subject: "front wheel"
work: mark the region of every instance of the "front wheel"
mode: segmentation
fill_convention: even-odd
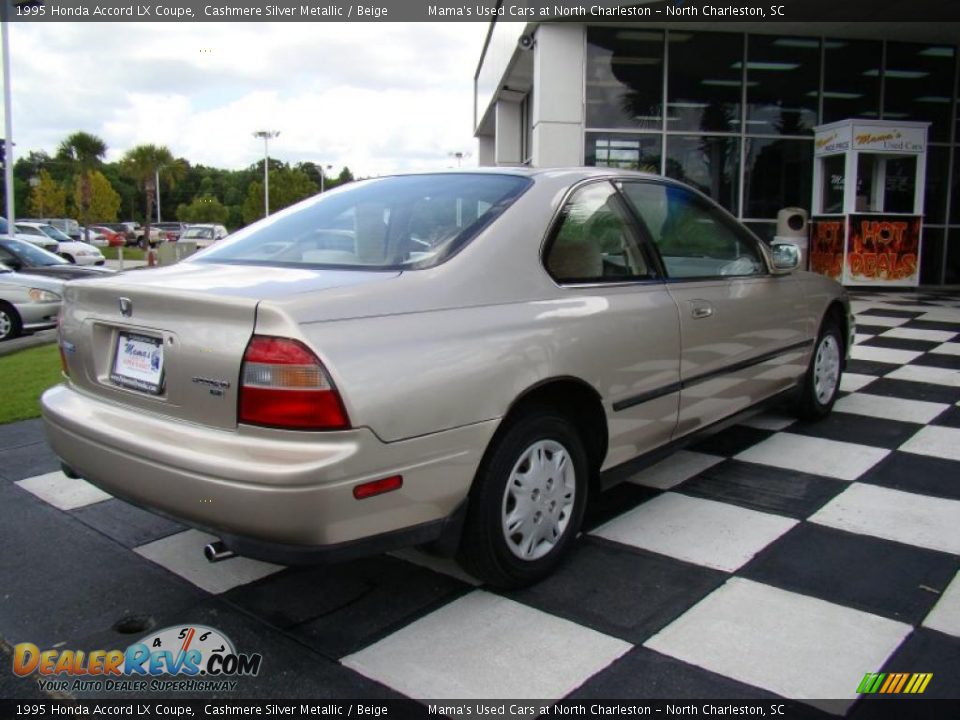
[[[822,418],[829,414],[837,398],[842,370],[843,352],[843,342],[840,328],[834,320],[827,319],[820,333],[805,377],[798,408],[798,414],[802,419],[813,420]]]
[[[70,263],[72,264],[76,264],[76,261],[74,257],[68,253],[63,253],[62,252],[61,257],[66,260]]]
[[[528,413],[511,423],[488,451],[478,473],[472,493],[458,559],[467,571],[495,586],[513,588],[532,584],[549,574],[557,565],[579,530],[586,501],[589,467],[582,442],[570,422],[553,410],[543,409]]]
[[[15,308],[9,304],[4,302],[0,302],[0,341],[11,339],[20,335],[22,327],[20,317]]]

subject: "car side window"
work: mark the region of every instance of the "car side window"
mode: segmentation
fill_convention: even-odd
[[[680,187],[665,184],[636,182],[623,182],[620,188],[642,220],[661,255],[668,277],[676,279],[760,275],[766,273],[766,267],[755,240],[746,233],[737,229],[719,210],[692,193]]]
[[[556,281],[564,283],[589,282],[614,282],[635,279],[647,279],[653,276],[633,236],[628,219],[619,204],[616,192],[610,184],[604,182],[590,184],[576,191],[564,206],[550,241],[545,260],[547,270]]]

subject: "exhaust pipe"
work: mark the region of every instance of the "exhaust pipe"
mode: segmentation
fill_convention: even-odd
[[[235,557],[235,553],[227,548],[221,540],[216,540],[204,546],[204,555],[210,563],[215,563]]]

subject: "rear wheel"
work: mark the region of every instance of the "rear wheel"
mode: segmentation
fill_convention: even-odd
[[[843,342],[841,330],[837,322],[831,318],[826,318],[817,341],[804,382],[798,407],[798,413],[801,418],[812,420],[820,419],[830,413],[837,397],[842,369],[843,353]]]
[[[8,303],[4,302],[0,302],[0,341],[11,339],[20,335],[22,328],[21,319],[15,308]]]
[[[589,468],[583,445],[572,424],[555,411],[544,408],[529,412],[511,422],[488,451],[479,471],[472,493],[458,559],[467,571],[495,586],[522,587],[542,579],[555,568],[579,530],[585,506]]]

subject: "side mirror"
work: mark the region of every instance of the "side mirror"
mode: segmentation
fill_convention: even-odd
[[[771,246],[774,270],[775,274],[786,274],[798,268],[800,264],[800,250],[798,246],[794,244],[785,242],[778,242]]]

